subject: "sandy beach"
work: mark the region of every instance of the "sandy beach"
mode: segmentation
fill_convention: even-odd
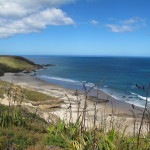
[[[76,96],[76,91],[74,90],[65,88],[58,85],[52,84],[36,78],[28,74],[22,73],[5,73],[5,75],[1,77],[0,76],[0,80],[1,80],[14,83],[37,91],[42,92],[59,99],[61,100],[61,106],[60,108],[50,109],[45,105],[43,107],[39,107],[39,109],[43,112],[43,116],[41,116],[47,120],[50,115],[55,115],[58,117],[67,121],[72,121],[74,122],[83,111],[85,104],[85,96],[82,92],[78,92],[78,96]],[[109,95],[100,90],[99,91],[99,99],[106,100],[108,100],[108,102],[104,102],[100,103],[97,101],[96,106],[97,114],[96,112],[97,118],[97,125],[100,126],[104,126],[110,128],[113,126],[115,126],[117,130],[123,130],[126,126],[127,128],[127,133],[133,133],[133,123],[134,119],[131,110],[133,110],[132,105],[122,101],[117,100]],[[87,101],[86,99],[87,104],[86,119],[86,126],[90,128],[93,124],[93,117],[95,112],[94,110],[94,106],[95,102],[94,102],[92,97],[88,97]],[[31,104],[24,103],[24,105],[26,105],[36,107],[38,107]],[[7,104],[5,99],[5,102],[1,100],[1,103],[6,104]],[[139,111],[135,111],[135,114],[141,113]],[[137,124],[137,130],[138,128],[138,122]],[[143,109],[138,107],[137,107],[139,109]],[[71,106],[71,109],[68,108]]]

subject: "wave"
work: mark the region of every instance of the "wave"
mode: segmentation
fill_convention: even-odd
[[[144,106],[140,103],[137,102],[135,103],[132,101],[125,101],[130,104],[134,104],[134,105],[139,107],[144,108]]]
[[[38,75],[40,78],[52,80],[63,82],[64,82],[76,85],[82,87],[83,85],[83,83],[85,83],[87,87],[93,87],[94,85],[94,83],[92,83],[85,81],[78,81],[71,79],[64,78],[58,77],[49,76],[43,75]],[[122,100],[124,99],[125,102],[136,105],[136,106],[143,107],[143,103],[142,105],[141,102],[131,100],[130,97],[127,101],[128,96],[125,98],[122,98],[122,95],[119,94],[109,89],[107,85],[104,85],[104,88],[100,88],[100,90],[101,90],[112,97],[118,100]],[[142,96],[132,92],[130,92],[130,93],[138,98],[143,99],[141,100],[146,100],[146,97]],[[148,101],[150,101],[150,98],[148,98]],[[94,87],[95,90],[98,88]]]
[[[143,99],[141,100],[146,100],[146,97],[139,95],[135,93],[131,92],[131,94],[137,96],[137,97]],[[150,101],[150,97],[148,97],[148,101]]]
[[[40,77],[47,78],[48,79],[57,80],[61,81],[70,82],[80,83],[81,82],[70,79],[63,78],[57,77],[52,77],[44,75],[40,75]]]
[[[74,83],[74,84],[82,86],[84,82],[85,83],[87,84],[85,85],[91,87],[94,86],[94,84],[86,81],[78,81],[70,79],[63,78],[59,77],[53,77],[44,75],[40,75],[40,77],[52,80],[55,80],[65,82]]]

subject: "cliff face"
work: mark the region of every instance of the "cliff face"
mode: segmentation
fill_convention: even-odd
[[[37,65],[33,62],[25,58],[18,56],[1,55],[0,55],[0,76],[1,76],[6,72],[19,72],[25,70],[32,70],[36,69]]]

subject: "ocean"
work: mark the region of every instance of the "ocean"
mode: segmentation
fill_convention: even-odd
[[[136,84],[142,86],[146,89],[150,83],[150,58],[123,57],[99,57],[67,56],[23,56],[38,64],[53,64],[56,66],[51,66],[46,69],[42,69],[37,71],[36,77],[51,83],[58,84],[64,87],[81,90],[82,88],[83,82],[85,82],[87,87],[91,87],[95,84],[99,84],[100,89],[114,97],[119,100],[134,104],[138,106],[144,107],[145,102],[146,98],[146,93],[142,90],[137,89]],[[150,107],[150,98],[148,98],[149,103],[147,107]]]

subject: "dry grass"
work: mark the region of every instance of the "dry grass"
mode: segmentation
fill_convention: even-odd
[[[0,80],[0,98],[3,98],[5,94],[6,96],[8,93],[8,89],[10,89],[11,88],[15,93],[17,89],[18,93],[19,92],[23,91],[24,93],[25,99],[31,101],[36,101],[34,102],[43,101],[50,100],[54,101],[58,101],[58,99],[43,93],[36,91],[31,90],[26,88],[24,90],[22,87],[14,85],[14,84],[4,81]]]

